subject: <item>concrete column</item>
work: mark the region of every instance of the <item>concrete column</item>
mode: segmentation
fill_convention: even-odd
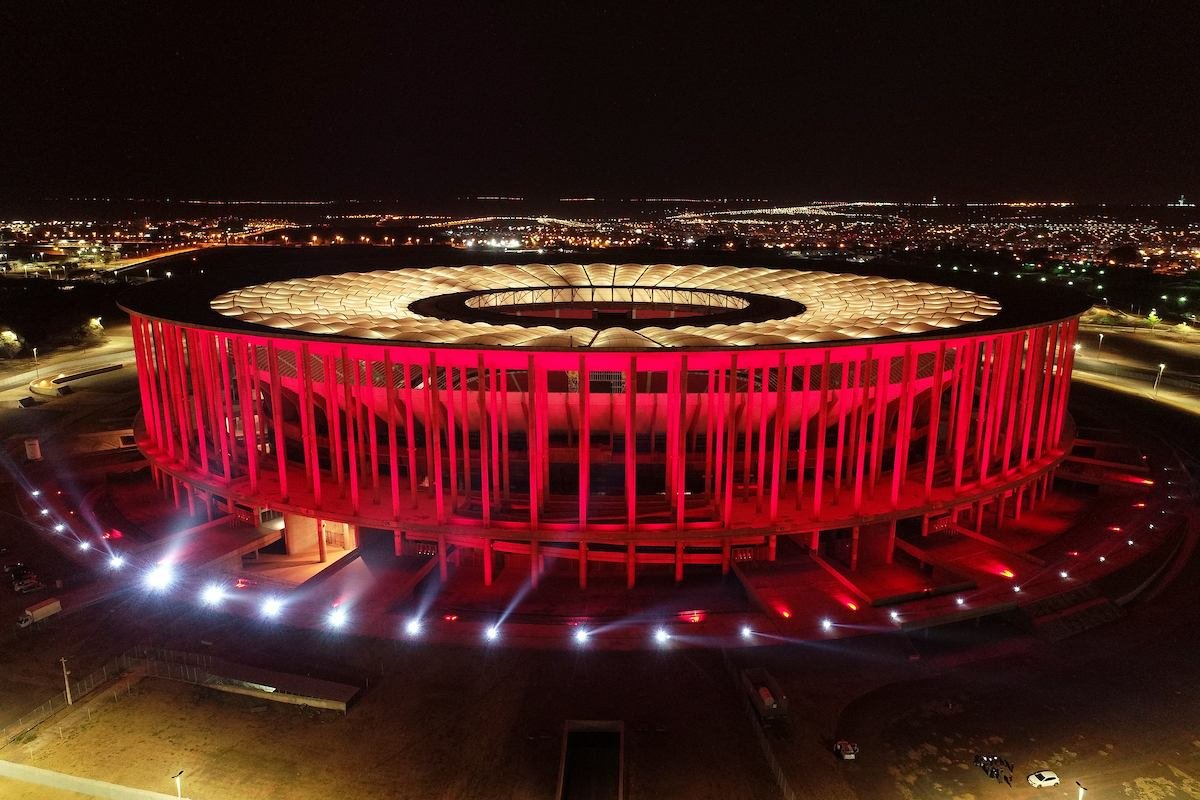
[[[442,582],[446,581],[448,577],[448,564],[446,554],[447,543],[445,535],[439,535],[437,540],[439,572],[439,577]]]
[[[726,575],[730,572],[731,566],[731,543],[729,539],[722,539],[721,560],[721,567],[722,575]]]
[[[677,541],[675,545],[675,564],[674,562],[675,571],[674,578],[676,583],[682,582],[684,573],[684,564],[683,560],[684,554],[684,545],[682,541]]]
[[[482,553],[483,557],[484,581],[485,586],[490,587],[493,582],[493,574],[494,566],[493,561],[492,540],[489,538],[484,538]]]
[[[627,547],[626,569],[627,589],[634,589],[636,578],[636,545],[630,542]]]
[[[529,544],[530,568],[530,574],[531,586],[536,589],[539,583],[540,559],[538,544],[537,540],[531,540]]]
[[[857,570],[858,562],[860,535],[860,528],[856,526],[852,528],[852,532],[850,562],[850,567],[851,571]]]
[[[401,557],[403,554],[404,531],[397,529],[393,531],[394,537],[394,553],[396,557]]]
[[[889,524],[888,538],[885,556],[885,563],[890,564],[894,563],[894,556],[897,528],[897,523],[894,518]]]
[[[588,571],[588,549],[586,541],[581,540],[579,544],[579,584],[581,589],[587,589]]]
[[[773,562],[776,560],[777,554],[777,535],[771,535],[767,537],[768,551],[768,559]]]

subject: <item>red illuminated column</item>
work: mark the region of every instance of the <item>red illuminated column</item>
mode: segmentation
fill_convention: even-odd
[[[448,461],[447,475],[449,479],[450,499],[450,514],[457,513],[458,505],[458,494],[459,474],[457,444],[457,429],[453,386],[454,380],[454,367],[446,366],[443,370],[446,380],[445,399],[441,406],[445,409],[446,421],[446,434]],[[435,401],[435,411],[439,409]]]
[[[897,444],[895,449],[892,481],[891,502],[893,508],[898,507],[900,493],[907,476],[909,449],[909,440],[911,435],[914,382],[915,372],[915,358],[912,345],[907,345],[905,349],[903,366],[900,411],[897,430]]]
[[[578,548],[579,585],[581,589],[586,589],[588,580],[588,546],[586,540],[580,540]]]
[[[926,501],[930,497],[933,487],[933,478],[937,461],[937,446],[944,382],[944,371],[946,351],[946,346],[944,342],[939,342],[934,369],[933,382],[930,389],[930,415],[929,430],[927,438],[925,484],[924,489]]]
[[[406,360],[402,365],[403,369],[405,417],[405,431],[410,497],[413,508],[417,506],[417,496],[418,474],[416,455],[416,446],[414,416],[414,399],[412,383],[414,364]],[[428,416],[425,425],[426,435],[425,447],[427,454],[432,446],[428,434],[430,427]],[[428,396],[428,386],[426,385],[424,394]]]
[[[473,490],[472,471],[472,452],[470,440],[470,422],[468,396],[469,397],[467,370],[465,366],[459,368],[460,384],[462,441],[463,487],[464,499],[469,500]],[[477,381],[482,381],[482,376],[477,374]]]
[[[355,399],[355,385],[358,381],[357,359],[351,361],[347,348],[343,347],[341,351],[343,416],[345,424],[345,435],[351,503],[353,513],[358,513],[360,506],[359,468],[357,427],[358,423]]]
[[[809,424],[808,411],[809,384],[811,377],[811,364],[805,363],[801,371],[802,379],[801,396],[799,404],[799,414],[800,418],[797,460],[797,474],[795,492],[795,503],[797,511],[801,510],[804,490],[807,456],[807,444]]]
[[[855,442],[854,450],[853,507],[856,513],[861,510],[865,478],[865,459],[868,447],[867,436],[871,382],[870,377],[873,363],[872,358],[872,349],[868,347],[860,367],[859,390],[859,398],[856,409]],[[880,370],[876,369],[874,373],[875,377],[875,389],[877,392]]]
[[[786,364],[785,354],[781,352],[777,370],[776,393],[776,412],[774,422],[774,431],[772,455],[772,479],[770,491],[769,517],[772,522],[777,521],[780,489],[783,477],[783,464],[787,443],[787,415],[791,397],[792,368]]]
[[[201,376],[203,372],[203,364],[201,351],[196,341],[196,334],[188,330],[188,368],[191,380],[197,438],[201,470],[207,475],[208,471],[208,451],[202,399],[205,395],[205,389]]]
[[[736,449],[737,429],[737,352],[731,352],[728,370],[729,375],[726,398],[726,437],[724,505],[722,517],[722,527],[727,530],[732,524],[734,484],[734,458]]]
[[[230,459],[230,468],[225,475],[228,483],[240,469],[237,443],[236,427],[239,413],[233,402],[233,381],[240,378],[241,374],[237,365],[241,363],[233,351],[234,341],[222,336],[218,340],[218,349],[217,354],[220,364],[219,372],[223,395],[223,414],[222,427],[227,434]],[[245,392],[239,389],[238,396],[243,405],[248,400]],[[251,475],[252,487],[256,486],[257,475]]]
[[[254,412],[252,408],[253,401],[251,388],[252,380],[247,362],[247,344],[236,338],[232,343],[235,351],[235,371],[239,386],[239,396],[241,400],[243,439],[247,457],[247,468],[250,479],[250,487],[252,491],[256,490],[259,478],[258,459],[258,438]],[[257,384],[255,379],[253,395],[258,395]]]
[[[489,427],[494,427],[494,421],[488,413],[487,392],[485,385],[485,377],[490,374],[484,367],[482,351],[477,358],[476,387],[476,401],[478,406],[480,454],[480,474],[482,518],[485,527],[489,527],[491,523],[492,501],[492,487],[489,472]]]
[[[302,367],[297,371],[304,391],[300,402],[305,410],[304,425],[304,444],[311,466],[311,482],[315,506],[319,510],[322,506],[322,482],[315,416],[314,390],[311,371],[311,356],[307,344],[301,344],[299,360]]]
[[[390,483],[390,491],[393,519],[398,519],[400,508],[400,494],[398,468],[399,461],[397,427],[395,416],[396,408],[396,399],[395,376],[390,351],[385,350],[383,358],[385,397],[385,402],[387,409],[388,441],[388,456]],[[409,467],[410,471],[410,481],[412,476],[410,459]]]
[[[687,356],[683,354],[680,358],[680,364],[676,384],[678,392],[676,403],[675,457],[674,461],[676,472],[674,487],[676,498],[676,530],[683,530],[686,522],[686,465],[687,457],[684,427],[686,416],[687,390]]]
[[[491,474],[492,485],[491,494],[491,503],[498,508],[502,495],[501,477],[500,418],[499,393],[498,383],[500,371],[492,367],[488,372],[488,396],[490,425],[489,430],[490,434]]]
[[[750,489],[751,459],[753,450],[752,419],[752,407],[754,395],[754,367],[746,369],[746,382],[744,392],[740,393],[742,416],[741,428],[743,433],[742,441],[743,445],[741,483],[743,487],[742,494],[743,499],[749,499]]]
[[[627,530],[631,536],[636,529],[637,509],[637,493],[636,452],[637,442],[635,422],[636,412],[636,356],[631,355],[625,385],[625,440],[624,447],[626,508],[627,516]],[[631,549],[629,556],[629,585],[632,586],[633,553]]]
[[[710,407],[710,415],[715,418],[711,426],[714,432],[713,448],[714,467],[708,479],[710,483],[709,494],[717,508],[721,509],[723,494],[723,479],[726,447],[725,446],[728,395],[726,387],[727,372],[724,368],[714,371],[714,378],[716,382],[712,403]]]
[[[500,396],[499,400],[502,411],[500,416],[501,436],[501,460],[503,501],[505,505],[509,504],[511,484],[509,420],[508,389],[508,375],[507,368],[500,368]]]
[[[539,484],[541,480],[541,468],[538,462],[539,441],[538,428],[538,414],[535,407],[536,387],[536,374],[533,364],[533,356],[530,354],[526,375],[526,460],[529,466],[529,530],[538,530],[538,513],[540,502]]]
[[[149,376],[151,372],[149,361],[146,354],[146,343],[142,318],[137,316],[131,316],[131,330],[134,346],[145,427],[150,441],[156,448],[159,444],[159,424],[157,404],[151,393],[151,382]]]
[[[1034,450],[1033,454],[1035,458],[1040,458],[1044,453],[1045,429],[1049,414],[1049,409],[1051,397],[1051,384],[1053,377],[1053,366],[1061,362],[1062,355],[1058,352],[1063,345],[1063,340],[1056,326],[1050,326],[1049,331],[1049,343],[1047,349],[1047,359],[1044,366],[1039,399],[1039,408]]]
[[[172,419],[172,400],[169,388],[168,373],[166,363],[163,331],[163,323],[155,322],[150,324],[153,332],[153,351],[158,379],[164,434],[169,458],[174,459],[176,450]]]
[[[760,367],[759,413],[757,467],[756,510],[761,513],[766,492],[766,488],[767,424],[768,420],[767,409],[767,399],[769,395],[769,367]]]
[[[585,355],[579,357],[578,376],[579,444],[578,503],[578,518],[580,530],[585,530],[587,526],[590,485],[590,378]],[[586,558],[581,556],[581,586],[586,585]],[[581,553],[586,551],[581,546]]]
[[[436,356],[431,350],[429,363],[426,368],[423,383],[425,388],[427,429],[426,434],[426,448],[433,453],[432,462],[436,512],[439,524],[444,523],[446,518],[442,472],[440,422],[441,418],[438,396]]]
[[[324,357],[325,385],[325,405],[330,459],[333,464],[336,481],[340,489],[340,496],[344,496],[345,477],[342,453],[341,424],[339,411],[337,362],[331,350]]]
[[[380,475],[378,445],[378,426],[376,410],[376,397],[374,377],[374,362],[367,358],[364,362],[363,372],[364,380],[360,388],[361,405],[367,418],[367,426],[368,452],[370,460],[373,502],[377,504],[380,500]],[[386,378],[390,382],[391,377],[389,373]],[[389,409],[389,419],[391,414]]]
[[[828,420],[828,412],[830,360],[830,353],[826,348],[821,371],[817,429],[815,433],[816,460],[814,474],[813,503],[813,516],[819,518],[822,512],[822,508],[824,477],[824,467],[826,455],[826,435]]]
[[[273,343],[268,340],[268,353],[271,387],[271,400],[278,474],[281,499],[285,504],[289,500],[288,479],[286,465],[286,451],[283,427],[281,398],[282,388],[278,363],[278,355]]]

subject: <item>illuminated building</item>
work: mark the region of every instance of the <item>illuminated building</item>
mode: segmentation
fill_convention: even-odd
[[[512,265],[417,268],[284,279],[244,287],[146,286],[125,304],[132,318],[144,412],[139,444],[178,501],[239,507],[257,522],[267,510],[282,515],[289,551],[313,546],[325,560],[327,525],[341,526],[350,549],[366,535],[385,535],[439,557],[444,573],[449,552],[481,560],[484,582],[492,582],[497,554],[526,559],[535,583],[547,559],[572,559],[585,586],[591,564],[620,564],[631,587],[641,565],[669,564],[682,581],[689,564],[729,565],[741,553],[771,559],[781,535],[820,553],[827,538],[853,530],[852,569],[862,558],[892,561],[898,523],[928,525],[956,509],[1014,514],[1046,491],[1073,438],[1067,404],[1078,317],[1087,302],[1051,291],[1022,299],[1009,282],[940,285],[903,279],[773,268],[621,264]]]

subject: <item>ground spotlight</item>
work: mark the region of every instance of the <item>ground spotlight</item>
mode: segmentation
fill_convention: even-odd
[[[42,508],[39,513],[43,516],[48,516],[50,512],[47,508]]]
[[[38,497],[41,495],[41,491],[37,489],[33,489],[30,493],[32,497]]]
[[[1063,570],[1059,572],[1060,578],[1064,579],[1064,580],[1069,578],[1069,573],[1065,570]]]
[[[151,589],[159,592],[164,591],[170,587],[174,581],[175,576],[174,572],[170,566],[166,564],[159,564],[154,567],[146,574],[145,579],[146,585]]]
[[[965,605],[965,598],[961,597],[956,597],[955,599],[956,605],[960,606]]]
[[[122,555],[114,554],[109,557],[108,563],[110,568],[115,570],[123,567],[125,563],[125,559]]]
[[[1017,593],[1021,592],[1021,588],[1018,584],[1017,586],[1013,586],[1013,593]]]
[[[62,523],[56,523],[53,528],[54,532],[59,533],[64,533],[66,526]]]
[[[489,627],[485,630],[485,637],[487,641],[492,642],[496,641],[499,637],[499,628],[497,624]]]
[[[327,618],[328,625],[333,628],[338,629],[343,628],[346,624],[348,620],[348,615],[346,610],[340,606],[331,610]]]
[[[406,622],[404,629],[406,634],[411,637],[416,637],[420,635],[422,628],[422,623],[420,619],[416,618],[412,618]]]
[[[753,631],[749,625],[743,625],[740,630],[740,634],[742,639],[747,640],[751,639],[753,635]]]
[[[821,620],[821,626],[822,630],[828,632],[833,628],[833,623],[829,618],[825,618]]]
[[[665,629],[660,627],[655,630],[654,637],[655,642],[660,645],[664,645],[671,639],[669,632]]]
[[[220,584],[210,584],[205,586],[201,593],[201,599],[204,605],[214,607],[220,604],[225,597],[225,590]]]
[[[894,622],[899,622],[900,618],[900,615],[898,611],[892,610],[889,614],[890,619]]]
[[[262,604],[261,608],[263,616],[273,619],[279,616],[283,607],[283,602],[277,597],[272,596],[265,599]]]
[[[573,635],[575,642],[580,645],[584,645],[587,644],[590,634],[589,630],[582,628],[577,628]]]
[[[81,551],[85,551],[90,550],[91,546],[90,542],[84,540],[78,542],[78,547]]]
[[[1103,556],[1103,555],[1098,558],[1099,562],[1104,563],[1106,560],[1106,556]]]

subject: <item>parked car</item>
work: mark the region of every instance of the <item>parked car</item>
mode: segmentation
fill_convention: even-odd
[[[1027,778],[1028,783],[1035,788],[1043,788],[1056,786],[1060,784],[1060,778],[1055,772],[1047,770],[1040,770],[1029,775]]]
[[[835,743],[834,748],[835,755],[840,759],[845,760],[855,760],[859,752],[859,746],[855,743],[845,740],[840,740]]]
[[[47,587],[35,577],[24,580],[18,583],[14,583],[14,591],[21,593],[29,593],[43,590]]]

